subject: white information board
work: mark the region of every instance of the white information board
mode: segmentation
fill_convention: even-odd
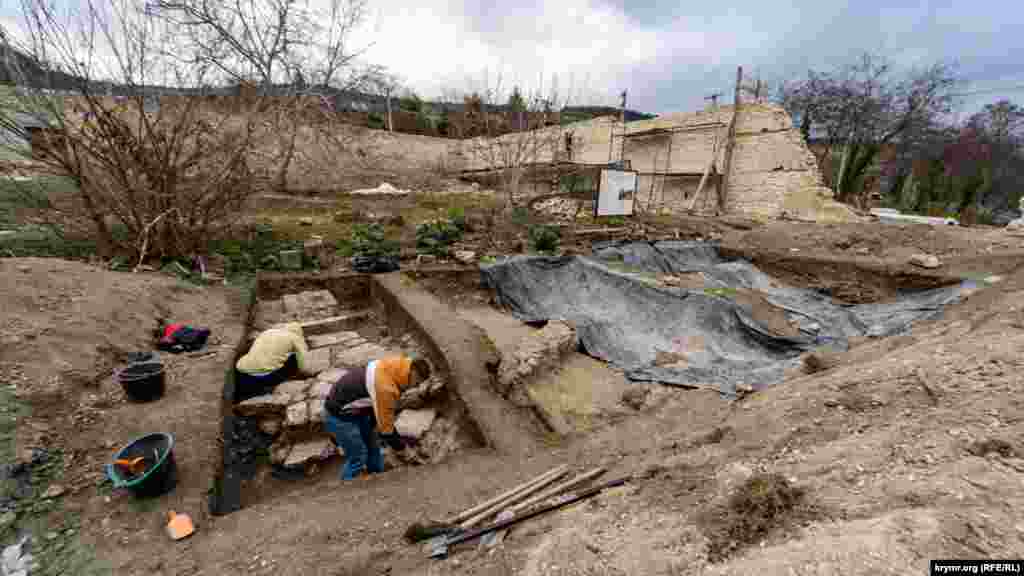
[[[601,171],[596,208],[596,216],[612,216],[631,215],[633,211],[634,199],[636,193],[638,181],[638,174],[634,171],[603,169]]]

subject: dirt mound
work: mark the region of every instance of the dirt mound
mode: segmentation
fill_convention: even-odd
[[[222,287],[197,287],[160,275],[119,273],[80,263],[46,259],[0,259],[0,298],[4,303],[0,360],[6,383],[15,385],[18,397],[30,405],[31,415],[19,418],[17,440],[20,454],[31,448],[45,448],[57,457],[55,479],[66,490],[61,513],[52,522],[59,528],[62,516],[75,515],[90,529],[81,531],[82,542],[113,567],[113,572],[125,574],[164,563],[186,570],[194,561],[181,563],[182,549],[168,549],[162,527],[168,507],[189,515],[201,526],[208,520],[207,494],[220,461],[221,401],[225,369],[244,330],[241,294]],[[170,493],[142,508],[128,495],[103,489],[104,467],[118,448],[141,435],[161,431],[173,434],[179,485]],[[129,402],[111,373],[131,351],[153,350],[153,330],[160,319],[208,327],[213,331],[203,351],[180,354],[161,354],[166,376],[166,393],[161,399],[144,404]]]

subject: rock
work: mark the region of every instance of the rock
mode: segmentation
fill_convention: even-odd
[[[311,217],[306,216],[308,217],[303,217],[299,218],[299,221],[300,225],[305,226],[312,226],[314,223],[314,219]]]
[[[280,442],[273,444],[270,448],[271,462],[280,465],[284,463],[290,455],[292,449],[292,445],[287,443]]]
[[[325,411],[325,401],[322,399],[313,399],[308,401],[308,422],[312,424],[317,424],[323,422]]]
[[[932,269],[940,267],[941,263],[937,257],[931,254],[919,253],[911,256],[909,262],[914,265],[928,269]]]
[[[242,416],[263,416],[276,414],[283,415],[291,402],[290,396],[284,395],[272,394],[255,397],[235,405],[234,409],[236,413]]]
[[[316,335],[307,337],[307,342],[311,350],[315,349],[334,346],[340,346],[355,347],[366,342],[357,332],[339,332],[330,334]]]
[[[389,351],[375,344],[368,342],[354,348],[350,348],[338,349],[341,347],[331,347],[332,354],[331,361],[332,365],[362,366],[373,360],[381,358],[390,354]]]
[[[329,383],[337,382],[347,371],[345,368],[334,368],[318,373],[317,379],[318,383],[328,382]],[[314,385],[314,389],[316,389],[317,385]]]
[[[285,316],[298,321],[304,321],[313,320],[320,317],[333,316],[337,314],[338,302],[329,290],[318,290],[284,295],[282,301]]]
[[[43,494],[43,498],[48,499],[56,498],[61,496],[67,491],[61,485],[55,484],[51,484]]]
[[[429,430],[436,417],[436,410],[432,409],[424,409],[422,410],[404,410],[398,414],[395,424],[395,428],[401,436],[418,439]]]
[[[17,266],[17,270],[23,273],[27,273],[31,272],[31,267],[27,265],[22,264]]]
[[[499,372],[497,383],[499,393],[508,399],[513,390],[521,390],[529,380],[536,375],[557,365],[564,356],[572,352],[576,345],[576,330],[568,323],[562,320],[551,320],[542,329],[524,337],[507,359],[503,360],[499,366]]]
[[[315,460],[321,460],[336,452],[333,443],[330,439],[320,438],[294,445],[290,453],[284,462],[284,466],[289,467],[304,465],[308,462]]]
[[[259,422],[259,427],[262,432],[270,436],[276,436],[281,431],[283,420],[279,417],[262,418]]]
[[[323,348],[310,350],[307,356],[307,363],[309,367],[309,371],[314,374],[319,374],[330,369],[332,362],[332,348]]]
[[[622,403],[635,410],[642,410],[650,393],[650,388],[641,384],[633,384],[628,389],[623,392],[621,399]]]
[[[56,540],[59,536],[58,532],[53,531],[51,531],[46,533],[45,538],[47,541],[51,541]]]
[[[285,421],[285,426],[289,428],[303,427],[309,423],[309,417],[308,402],[304,400],[288,406]]]
[[[453,255],[456,261],[462,264],[467,265],[471,265],[476,264],[477,257],[475,252],[466,250],[456,250]]]
[[[310,389],[309,400],[325,400],[330,394],[335,382],[319,381]]]
[[[428,254],[418,254],[416,260],[416,265],[434,264],[437,260],[436,256]]]
[[[294,401],[302,400],[306,398],[313,381],[309,380],[291,380],[280,384],[274,391],[274,395],[287,396]]]

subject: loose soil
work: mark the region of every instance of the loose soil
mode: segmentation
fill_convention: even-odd
[[[241,334],[243,320],[223,288],[185,288],[166,278],[113,273],[83,265],[47,260],[1,260],[2,296],[7,305],[1,361],[34,406],[34,416],[19,424],[19,444],[65,444],[68,468],[61,482],[72,490],[64,503],[84,516],[81,536],[120,574],[732,574],[797,573],[904,574],[924,571],[929,558],[1024,557],[1024,527],[1018,515],[1024,504],[1024,393],[1019,378],[1024,360],[1024,278],[1017,239],[996,230],[870,224],[829,227],[794,223],[759,225],[682,218],[637,226],[636,238],[708,238],[755,255],[870,265],[896,279],[851,299],[875,299],[898,290],[900,275],[1004,277],[900,337],[861,341],[832,368],[812,374],[794,374],[783,383],[728,404],[715,393],[653,386],[636,408],[585,435],[500,457],[487,450],[468,451],[441,464],[389,471],[376,478],[348,484],[297,484],[292,490],[225,517],[211,518],[205,514],[205,491],[218,455],[219,396],[232,345]],[[578,468],[607,465],[609,478],[630,472],[637,476],[628,485],[516,527],[500,549],[479,551],[470,544],[458,548],[448,560],[428,560],[421,549],[404,543],[401,535],[412,522],[441,519],[562,462]],[[166,398],[144,409],[124,402],[108,374],[118,355],[146,344],[152,319],[162,314],[212,327],[214,357],[168,359],[171,385]],[[117,445],[154,428],[174,432],[182,478],[177,490],[146,510],[98,489],[100,467]],[[752,477],[777,474],[815,506],[815,516],[771,516],[759,525],[758,541],[713,558],[715,528],[702,520],[723,507]],[[191,514],[199,532],[184,542],[168,543],[160,525],[168,508]],[[906,254],[927,249],[944,261],[937,274],[907,265]],[[856,285],[839,273],[822,283]]]

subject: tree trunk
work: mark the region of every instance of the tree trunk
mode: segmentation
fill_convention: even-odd
[[[297,128],[293,127],[291,133],[285,155],[275,180],[275,189],[279,192],[285,192],[287,188],[287,177],[290,166],[293,159],[296,145],[297,133]]]
[[[103,214],[99,212],[89,193],[86,192],[81,182],[78,183],[80,193],[85,209],[96,228],[97,251],[99,256],[105,259],[109,259],[113,254],[113,240],[112,235],[108,227]]]

